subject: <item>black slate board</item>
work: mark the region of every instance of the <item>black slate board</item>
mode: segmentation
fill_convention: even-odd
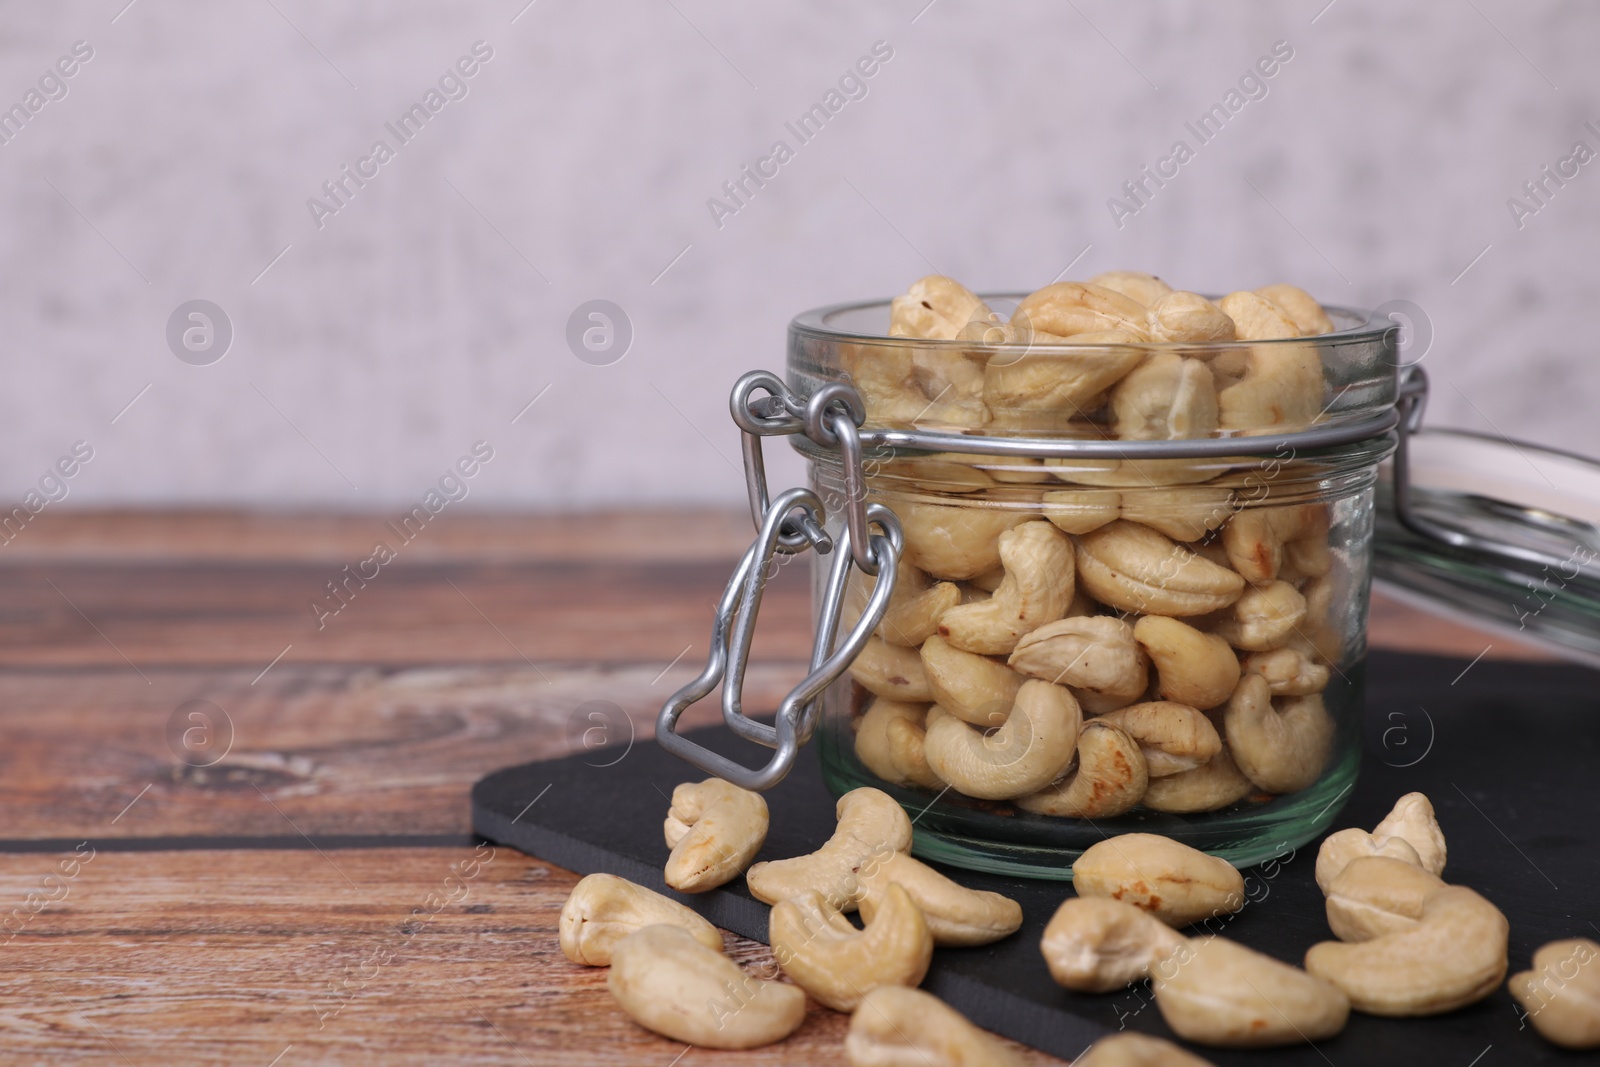
[[[1447,880],[1478,889],[1509,915],[1512,971],[1527,968],[1533,950],[1550,939],[1600,935],[1600,675],[1586,668],[1375,653],[1370,657],[1362,776],[1336,826],[1373,827],[1400,794],[1418,789],[1431,797],[1449,841]],[[666,893],[660,872],[668,854],[660,828],[674,785],[704,776],[647,740],[625,749],[602,749],[501,770],[476,783],[472,798],[474,828],[483,836],[581,873],[611,872]],[[972,949],[939,949],[924,986],[982,1026],[1067,1059],[1099,1037],[1120,1027],[1171,1037],[1145,987],[1097,997],[1070,993],[1052,983],[1038,949],[1042,929],[1071,886],[945,869],[964,884],[1006,892],[1024,906],[1024,928],[1000,944]],[[1515,1004],[1503,988],[1484,1002],[1432,1020],[1388,1020],[1353,1013],[1346,1031],[1321,1045],[1256,1052],[1195,1049],[1217,1064],[1459,1065],[1543,1064],[1593,1058],[1561,1053],[1523,1026]],[[1247,872],[1248,905],[1226,925],[1225,935],[1296,965],[1313,943],[1330,938],[1313,874],[1315,842],[1283,861]],[[760,859],[782,858],[812,851],[833,832],[833,800],[822,784],[814,750],[806,751],[791,776],[768,794],[774,821]],[[765,942],[767,907],[750,897],[741,880],[707,895],[677,897],[720,926]],[[752,762],[760,753],[721,727],[696,732],[701,743]]]

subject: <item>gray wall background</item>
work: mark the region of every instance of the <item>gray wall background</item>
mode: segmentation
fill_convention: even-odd
[[[1238,4],[911,0],[742,5],[683,0],[316,3],[309,0],[9,2],[0,43],[0,107],[18,103],[80,39],[95,53],[0,151],[0,324],[4,327],[0,491],[7,508],[81,438],[96,455],[70,482],[68,505],[157,504],[390,508],[413,503],[479,438],[497,455],[470,484],[474,505],[551,509],[742,500],[737,438],[725,411],[727,387],[743,369],[781,366],[786,321],[810,305],[893,293],[934,268],[980,288],[1026,288],[1115,268],[1151,269],[1184,288],[1224,291],[1287,279],[1337,304],[1414,300],[1432,321],[1433,420],[1597,453],[1594,246],[1600,215],[1600,161],[1585,166],[1519,227],[1506,202],[1581,140],[1600,151],[1600,72],[1592,58],[1600,11],[1592,5],[1485,0],[1431,5],[1352,0]],[[1295,55],[1148,204],[1117,227],[1105,202],[1188,131],[1280,39]],[[494,57],[320,229],[305,202],[367,151],[479,39]],[[200,367],[176,359],[164,335],[175,307],[199,297],[221,306],[236,333],[225,359]],[[572,310],[597,297],[622,306],[635,335],[624,358],[603,367],[580,361],[565,340]],[[784,130],[881,39],[894,56],[808,145]],[[705,202],[781,137],[796,157],[719,229]]]

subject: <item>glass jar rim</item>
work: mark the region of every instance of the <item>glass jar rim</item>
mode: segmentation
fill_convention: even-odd
[[[1340,329],[1324,334],[1277,339],[1192,342],[1161,342],[1155,341],[1075,343],[1005,342],[900,337],[838,326],[835,321],[844,316],[889,310],[893,301],[886,299],[837,303],[803,311],[790,320],[789,333],[828,343],[914,345],[935,350],[945,348],[957,350],[979,347],[997,352],[1038,353],[1080,353],[1087,349],[1193,350],[1202,348],[1208,350],[1248,349],[1258,346],[1290,346],[1314,344],[1321,348],[1349,343],[1369,344],[1382,341],[1386,334],[1401,328],[1389,318],[1374,323],[1373,312],[1339,305],[1323,305],[1324,310]],[[977,293],[987,303],[1017,303],[1029,296],[1026,292]],[[1220,296],[1199,294],[1214,301]]]

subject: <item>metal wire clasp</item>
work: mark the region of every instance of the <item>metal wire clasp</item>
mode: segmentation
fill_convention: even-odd
[[[733,390],[730,407],[744,435],[745,473],[757,538],[740,560],[716,608],[707,663],[699,676],[668,699],[658,716],[656,737],[664,748],[701,769],[746,789],[767,790],[783,779],[817,726],[823,690],[843,674],[878,626],[891,598],[903,542],[900,524],[888,507],[867,503],[858,429],[866,414],[860,398],[848,384],[830,382],[804,402],[774,374],[758,371],[743,375]],[[752,637],[766,583],[776,573],[775,558],[814,549],[821,555],[836,547],[824,528],[826,516],[821,500],[809,489],[793,488],[770,500],[760,438],[802,432],[819,446],[840,450],[846,481],[845,527],[822,595],[808,676],[783,699],[770,726],[746,715],[742,705],[742,689]],[[674,732],[685,709],[709,694],[721,682],[723,720],[738,736],[776,750],[765,766],[751,770]],[[838,632],[852,565],[877,578],[864,610],[841,642]]]

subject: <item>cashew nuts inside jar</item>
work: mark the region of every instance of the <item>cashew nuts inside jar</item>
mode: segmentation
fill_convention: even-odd
[[[918,856],[976,869],[1067,880],[1075,856],[1105,836],[1137,831],[1164,835],[1245,867],[1313,839],[1333,822],[1358,770],[1375,483],[1380,462],[1392,452],[1397,358],[1393,326],[1265,278],[1258,289],[1200,295],[1133,271],[1021,293],[980,296],[951,278],[922,278],[894,301],[834,306],[802,314],[790,325],[787,385],[803,397],[833,381],[853,385],[866,407],[861,433],[866,502],[892,509],[905,535],[893,595],[864,657],[826,691],[817,738],[825,781],[836,796],[863,785],[885,790],[916,818]],[[849,489],[840,453],[794,435],[834,536],[844,531]],[[841,631],[861,616],[876,578],[855,570],[845,591]],[[829,563],[814,563],[814,603],[821,604]]]

